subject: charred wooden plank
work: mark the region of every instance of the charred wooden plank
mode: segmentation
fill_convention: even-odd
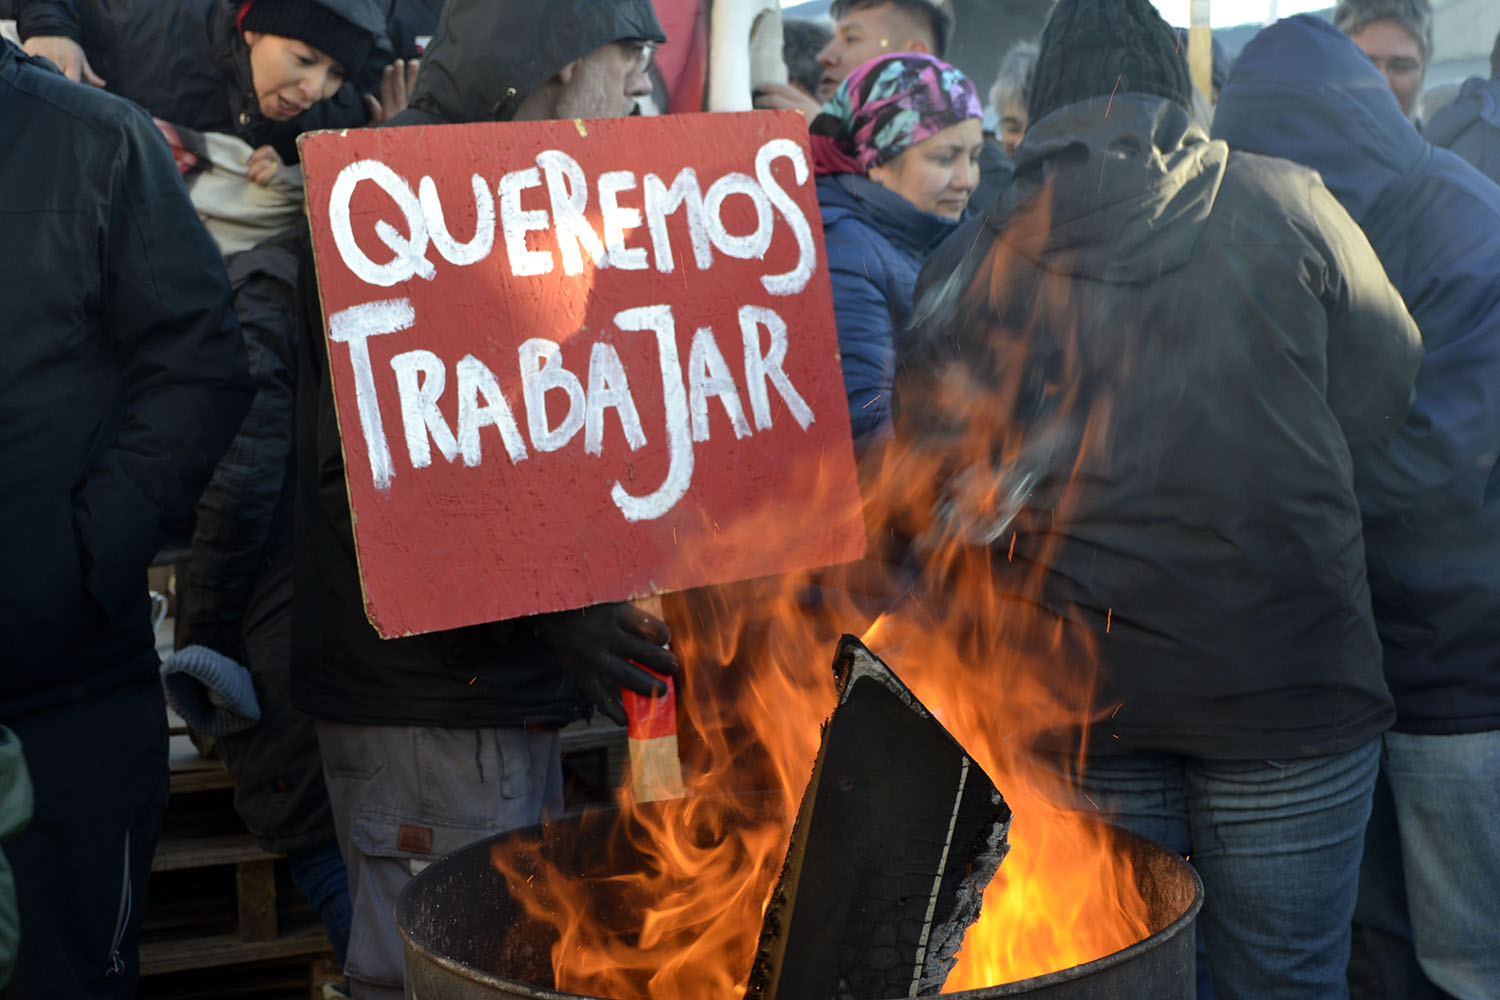
[[[992,781],[891,670],[852,636],[841,639],[833,667],[840,686],[840,701],[826,724],[814,772],[802,800],[784,867],[766,914],[747,996],[760,1000],[868,1000],[937,994],[954,964],[963,933],[978,917],[982,893],[1007,853],[1010,812]]]

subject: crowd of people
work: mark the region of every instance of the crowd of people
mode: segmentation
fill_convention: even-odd
[[[1359,944],[1383,997],[1500,998],[1500,222],[1500,37],[1488,79],[1470,79],[1446,107],[1424,110],[1421,89],[1435,47],[1429,0],[1339,0],[1331,22],[1300,14],[1264,28],[1232,62],[1218,45],[1206,94],[1190,80],[1181,33],[1146,0],[1056,0],[1038,38],[995,39],[990,93],[944,59],[957,26],[946,0],[834,0],[829,21],[784,24],[788,83],[762,85],[754,104],[806,115],[854,447],[867,487],[903,455],[931,460],[933,509],[987,559],[995,583],[1096,669],[1104,723],[1051,734],[1033,749],[1071,801],[1189,857],[1206,889],[1197,935],[1199,999],[1348,997],[1350,946]],[[0,453],[7,465],[0,621],[8,646],[0,688],[0,979],[5,998],[134,996],[148,870],[167,801],[165,698],[195,731],[212,738],[236,782],[236,809],[265,848],[280,853],[323,919],[353,998],[403,995],[396,895],[431,860],[490,834],[538,822],[563,804],[559,728],[595,711],[623,723],[622,690],[653,695],[680,669],[666,621],[627,602],[384,641],[366,619],[295,142],[308,129],[630,116],[661,87],[652,55],[668,38],[649,0],[13,0],[18,45],[0,40],[0,121],[8,121],[5,283],[11,308],[0,368]],[[173,532],[187,532],[175,651],[159,668],[144,571]]]

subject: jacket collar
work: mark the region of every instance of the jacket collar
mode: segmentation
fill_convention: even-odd
[[[826,175],[818,180],[821,200],[836,212],[859,215],[889,238],[919,252],[929,251],[958,228],[959,222],[920,210],[904,197],[861,175],[848,173]]]

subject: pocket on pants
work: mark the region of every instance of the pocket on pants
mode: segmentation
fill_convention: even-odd
[[[379,739],[390,727],[375,727],[344,724],[320,720],[317,724],[319,750],[325,772],[329,778],[340,779],[368,780],[381,770],[387,754]]]
[[[400,893],[413,874],[425,865],[489,835],[486,827],[435,823],[431,818],[412,813],[403,815],[384,810],[380,814],[366,813],[356,817],[351,829],[349,859],[358,870],[350,873],[352,916],[346,970],[353,979],[397,989],[403,986],[403,943],[395,921],[395,908]]]
[[[522,730],[490,729],[428,729],[417,730],[414,741],[415,765],[423,813],[459,827],[481,825],[490,830],[532,821],[527,818],[533,810],[526,803],[534,797],[534,754],[529,735]]]

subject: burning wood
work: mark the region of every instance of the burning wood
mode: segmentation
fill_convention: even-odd
[[[749,998],[849,999],[937,994],[952,969],[965,931],[979,916],[983,892],[1007,853],[1011,812],[987,775],[887,666],[852,636],[843,636],[834,662],[840,700],[825,728],[817,760],[800,807],[783,870],[767,909],[749,987]]]

